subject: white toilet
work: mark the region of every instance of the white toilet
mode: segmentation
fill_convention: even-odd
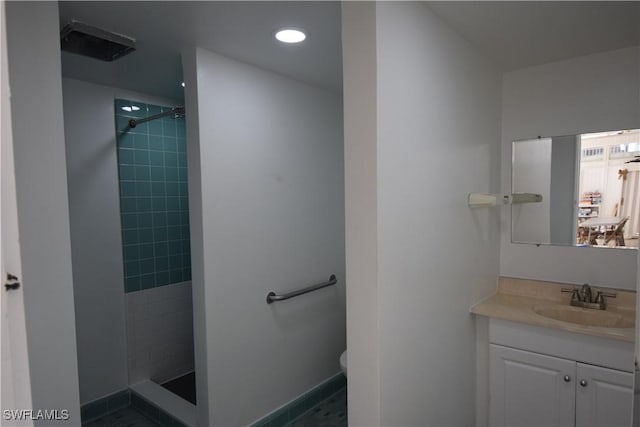
[[[346,377],[347,375],[347,350],[346,350],[341,354],[340,359],[340,363],[341,369]]]

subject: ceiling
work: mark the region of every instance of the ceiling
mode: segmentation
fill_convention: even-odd
[[[75,78],[181,100],[183,96],[180,52],[187,48],[197,46],[318,86],[337,91],[342,89],[342,66],[340,2],[254,2],[178,1],[174,2],[142,1],[73,1],[60,3],[60,26],[73,19],[111,31],[127,35],[137,40],[137,51],[111,63],[62,52],[63,75]],[[640,1],[496,2],[452,2],[425,2],[439,17],[506,71],[537,65],[573,57],[640,44]],[[309,37],[300,45],[284,45],[274,40],[273,31],[286,26],[303,28]]]
[[[72,1],[59,3],[61,27],[72,19],[135,38],[137,47],[136,51],[113,62],[105,62],[74,54],[63,52],[62,59],[63,75],[70,77],[176,99],[183,99],[183,91],[180,85],[182,78],[181,52],[186,48],[197,46],[318,86],[341,92],[342,80],[341,32],[340,4],[336,2],[246,2],[178,1],[174,2],[124,1]],[[297,27],[305,30],[308,39],[298,45],[286,45],[276,41],[273,36],[274,31],[283,27]]]
[[[456,30],[465,38],[492,58],[504,71],[508,71],[556,61],[640,44],[640,1],[569,1],[445,2],[426,2],[434,13]]]

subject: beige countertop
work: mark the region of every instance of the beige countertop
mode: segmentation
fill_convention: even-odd
[[[471,313],[492,318],[511,321],[564,330],[570,332],[585,334],[631,342],[635,341],[635,327],[620,328],[597,326],[591,326],[553,319],[537,313],[536,311],[549,310],[566,307],[578,314],[600,316],[603,312],[599,310],[575,308],[570,306],[571,295],[567,293],[560,293],[560,287],[575,287],[575,285],[501,277],[499,281],[497,293],[471,307]],[[616,298],[606,299],[607,307],[605,312],[616,315],[624,324],[635,325],[635,292],[593,287],[594,293],[599,290],[616,293]]]

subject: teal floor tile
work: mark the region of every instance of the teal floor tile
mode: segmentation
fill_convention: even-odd
[[[308,410],[302,415],[288,423],[287,427],[348,427],[347,414],[347,400],[346,389],[343,388],[333,395],[317,404]]]
[[[93,421],[87,423],[83,423],[81,427],[160,427],[157,423],[152,421],[137,410],[132,407],[127,407],[99,418]]]

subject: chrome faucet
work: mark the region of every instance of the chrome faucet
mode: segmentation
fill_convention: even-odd
[[[578,307],[596,309],[602,310],[606,309],[606,304],[605,297],[610,298],[615,298],[617,294],[598,291],[594,300],[591,287],[587,284],[583,284],[581,288],[562,288],[561,292],[571,293],[572,295],[570,305]]]
[[[584,302],[591,303],[592,301],[592,294],[591,287],[587,284],[583,284],[578,294],[580,298],[581,301]]]

